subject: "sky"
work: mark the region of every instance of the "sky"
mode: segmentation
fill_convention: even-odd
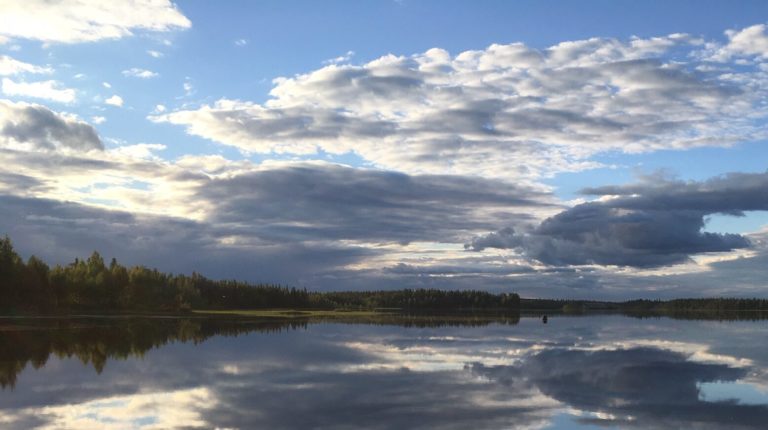
[[[33,254],[62,265],[97,250],[124,263],[148,265],[162,270],[326,290],[411,288],[470,288],[540,297],[608,299],[719,296],[768,297],[768,127],[768,4],[764,2],[690,1],[658,2],[608,1],[331,1],[229,2],[141,0],[131,2],[0,0],[0,234],[8,234],[25,257]]]

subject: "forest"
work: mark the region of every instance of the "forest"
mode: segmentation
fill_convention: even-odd
[[[163,273],[143,266],[124,267],[113,258],[108,265],[97,251],[86,259],[77,259],[69,265],[52,267],[33,255],[25,262],[15,251],[11,240],[7,236],[0,240],[0,312],[9,313],[134,312],[181,312],[196,309],[343,309],[460,310],[519,310],[519,295],[506,293],[498,294],[475,290],[447,291],[432,289],[410,289],[383,291],[328,292],[324,293],[270,284],[255,284],[230,280],[211,280],[197,273],[189,275]]]
[[[768,300],[751,298],[711,298],[660,300],[633,300],[618,302],[554,299],[522,299],[515,293],[494,293],[478,290],[410,289],[375,291],[315,292],[297,288],[268,284],[255,284],[232,280],[213,280],[194,272],[190,275],[165,273],[142,266],[125,267],[112,258],[108,265],[97,251],[86,259],[77,259],[69,265],[52,267],[33,255],[25,262],[15,251],[11,240],[6,236],[0,240],[0,312],[7,314],[94,312],[182,312],[196,310],[271,309],[345,309],[423,311],[450,311],[465,310],[513,312],[522,311],[579,313],[601,311],[629,313],[637,315],[650,313],[677,315],[695,312],[719,313],[768,311]]]

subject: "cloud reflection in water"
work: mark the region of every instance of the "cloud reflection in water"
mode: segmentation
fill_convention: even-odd
[[[761,390],[768,385],[764,371],[768,356],[759,346],[765,338],[761,322],[714,323],[705,321],[639,320],[622,317],[555,318],[545,327],[534,319],[523,318],[518,325],[433,326],[361,325],[327,323],[296,325],[287,330],[235,323],[238,328],[194,322],[176,322],[184,337],[168,334],[163,342],[149,342],[150,350],[132,347],[142,358],[130,353],[117,356],[91,326],[77,326],[83,336],[81,346],[107,354],[101,374],[74,358],[84,356],[53,349],[50,358],[37,362],[39,369],[11,360],[9,337],[45,337],[48,329],[0,331],[3,367],[22,367],[14,386],[0,391],[0,424],[5,428],[262,428],[543,428],[567,421],[568,425],[651,428],[761,428],[768,419],[767,404],[714,396],[712,385],[727,383],[745,385]],[[163,322],[172,333],[175,323]],[[741,341],[752,337],[752,348]],[[739,356],[726,354],[727,350],[739,351]]]

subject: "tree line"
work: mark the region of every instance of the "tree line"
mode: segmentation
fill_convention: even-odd
[[[594,311],[610,311],[636,315],[641,314],[661,314],[671,316],[683,315],[691,312],[706,313],[715,316],[722,313],[743,312],[768,312],[768,299],[752,298],[683,298],[667,300],[654,300],[642,299],[617,302],[581,300],[549,299],[521,299],[521,310],[526,311],[580,313]]]
[[[366,309],[393,308],[407,310],[444,310],[475,309],[518,310],[520,303],[518,294],[494,294],[478,290],[447,291],[432,289],[408,289],[392,291],[317,292],[271,284],[254,284],[231,280],[212,280],[194,272],[190,275],[164,273],[142,266],[125,267],[113,258],[108,264],[97,251],[86,259],[76,259],[72,264],[51,266],[33,255],[25,262],[16,252],[8,236],[0,240],[0,312],[23,312],[60,313],[87,311],[109,312],[132,311],[151,311],[176,312],[197,309],[256,309],[279,308],[308,309]]]

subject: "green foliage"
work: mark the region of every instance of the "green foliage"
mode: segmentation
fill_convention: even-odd
[[[300,289],[268,284],[252,284],[231,280],[212,280],[193,272],[191,276],[166,274],[143,266],[124,267],[113,258],[108,267],[100,254],[96,251],[86,260],[77,259],[67,266],[57,266],[51,269],[41,260],[32,256],[25,265],[14,250],[10,239],[5,237],[0,244],[0,312],[106,312],[145,311],[176,312],[197,309],[360,309],[394,308],[408,310],[449,310],[472,309],[517,310],[521,304],[518,294],[493,294],[482,291],[446,291],[431,289],[386,291],[318,293]]]

